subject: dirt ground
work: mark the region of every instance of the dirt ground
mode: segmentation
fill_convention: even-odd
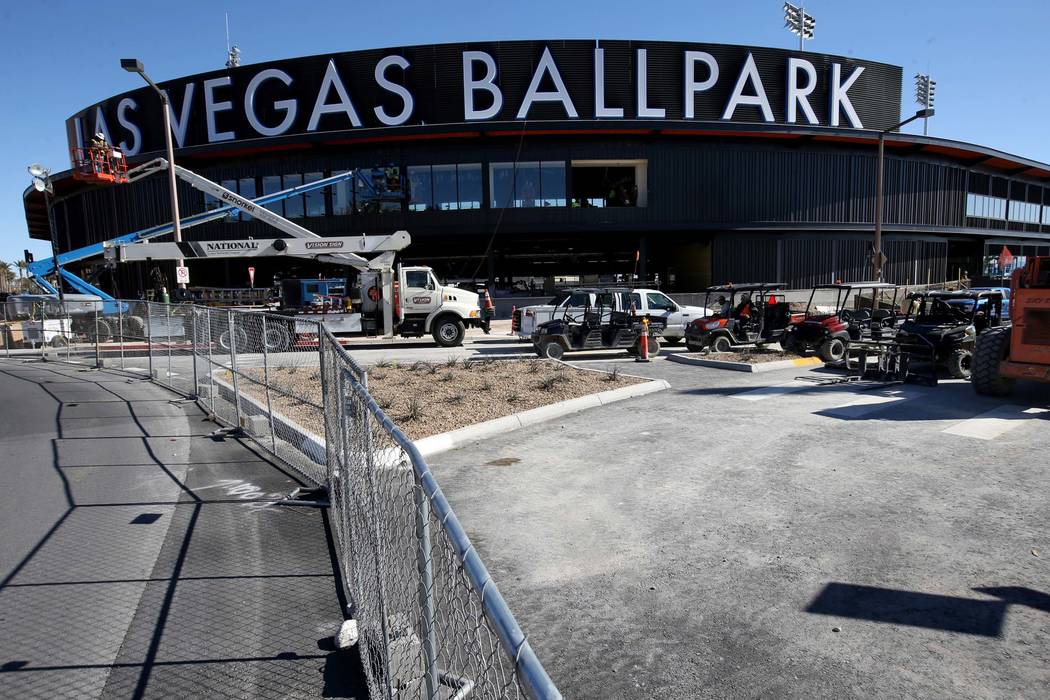
[[[379,405],[411,439],[419,439],[530,409],[645,381],[616,371],[602,372],[583,370],[550,360],[476,360],[465,362],[449,358],[445,363],[416,362],[409,364],[381,361],[368,368],[369,391]],[[269,368],[271,384],[306,400],[283,396],[273,391],[271,397],[275,411],[285,415],[318,435],[324,435],[320,380],[317,372],[293,368]],[[241,387],[258,400],[265,401],[265,395],[260,384]],[[262,381],[262,369],[248,371]]]

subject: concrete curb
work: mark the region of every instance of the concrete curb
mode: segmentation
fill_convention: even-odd
[[[668,360],[684,364],[751,373],[759,373],[783,369],[800,368],[824,365],[823,361],[815,357],[809,357],[762,363],[749,363],[718,360],[690,356],[683,354],[677,353],[666,356]]]
[[[484,438],[501,434],[588,409],[635,397],[670,389],[669,383],[664,380],[655,380],[588,395],[525,411],[415,441],[416,446],[424,457],[429,457]]]

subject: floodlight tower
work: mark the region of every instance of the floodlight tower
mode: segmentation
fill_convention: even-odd
[[[785,27],[794,34],[798,35],[800,44],[800,51],[804,51],[804,41],[814,39],[815,19],[804,11],[804,6],[797,6],[789,2],[785,2],[783,7],[784,11]]]
[[[916,102],[927,110],[931,110],[934,106],[935,98],[936,81],[932,80],[930,74],[915,74],[916,88],[915,94]],[[924,118],[924,135],[928,135],[928,118]]]

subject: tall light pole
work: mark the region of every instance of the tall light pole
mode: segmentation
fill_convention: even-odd
[[[804,51],[804,41],[814,39],[815,19],[804,11],[804,6],[797,6],[789,2],[785,2],[783,7],[785,15],[785,28],[799,36],[800,51]]]
[[[930,108],[920,110],[912,116],[893,126],[879,132],[878,143],[875,227],[873,253],[873,262],[874,280],[881,282],[883,262],[882,245],[883,191],[884,167],[884,147],[886,134],[899,129],[905,125],[917,119],[927,119],[934,115],[934,110]]]
[[[930,74],[915,74],[916,88],[916,103],[927,109],[931,109],[934,107],[935,97],[936,81],[932,81]],[[924,119],[924,135],[928,135],[928,119]]]
[[[161,103],[163,115],[163,127],[165,138],[168,166],[169,182],[174,234],[174,241],[178,243],[182,241],[180,216],[177,195],[177,182],[174,167],[174,159],[173,144],[170,120],[170,107],[168,97],[149,77],[145,72],[142,62],[137,59],[120,59],[120,66],[129,72],[138,73],[159,96]],[[176,261],[177,267],[181,268],[185,266],[185,260],[180,258]],[[185,290],[186,284],[180,282],[177,287]]]
[[[53,203],[52,198],[54,191],[49,169],[39,164],[32,164],[26,168],[33,179],[33,185],[36,190],[43,193],[47,212],[52,250],[52,257],[55,266],[56,282],[55,286],[60,303],[64,303],[63,281],[61,274],[57,236],[55,229],[52,207]]]

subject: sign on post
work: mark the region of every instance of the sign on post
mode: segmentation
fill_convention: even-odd
[[[250,287],[254,289],[255,269],[253,266],[249,266],[248,271],[250,283]]]
[[[176,280],[177,284],[190,284],[190,277],[189,270],[187,266],[176,266]]]

